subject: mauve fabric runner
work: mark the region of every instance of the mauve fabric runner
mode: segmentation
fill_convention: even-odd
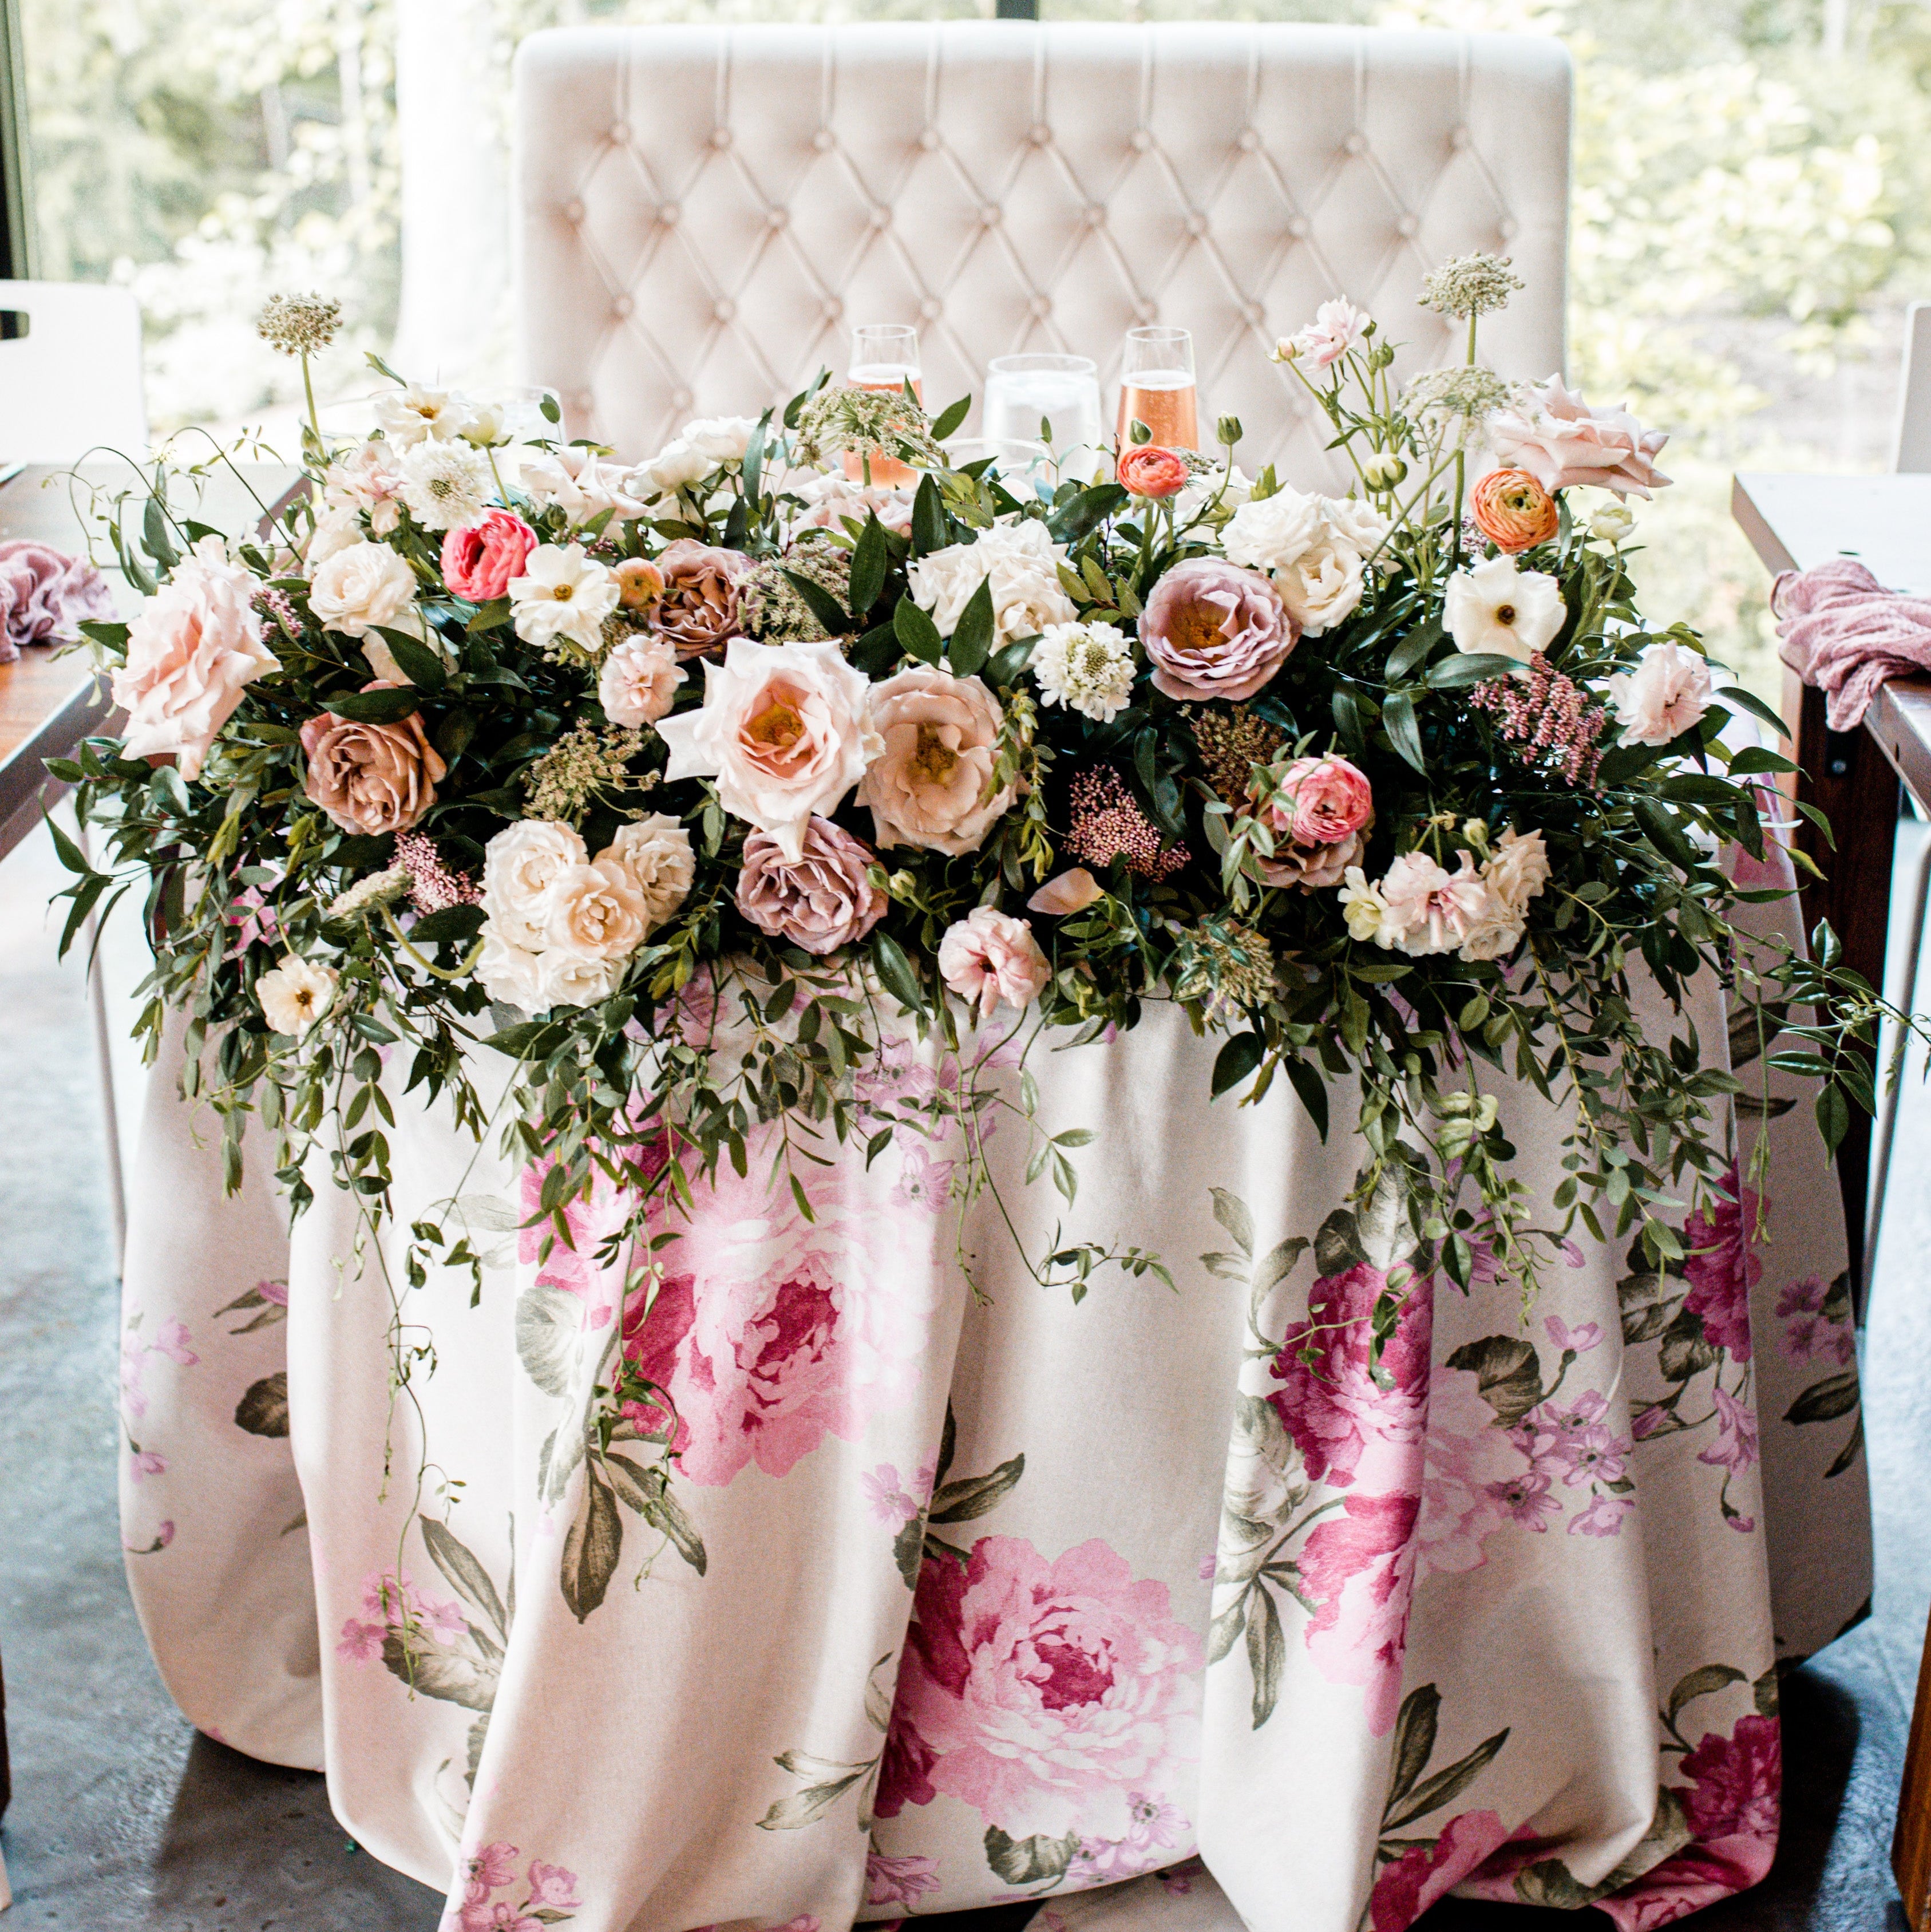
[[[111,621],[117,615],[112,595],[98,570],[85,560],[73,558],[37,540],[21,538],[0,542],[0,662],[15,662],[23,644],[75,641],[80,637],[78,624],[85,620]]]
[[[1360,1144],[1317,1137],[1285,1088],[1244,1110],[1204,1097],[1213,1049],[1168,1008],[1115,1042],[1039,1057],[1042,1124],[1087,1130],[1075,1204],[1024,1179],[1026,1125],[1003,1112],[988,1144],[1006,1206],[1032,1252],[1081,1238],[1157,1250],[1178,1286],[1102,1268],[1081,1304],[1027,1277],[989,1196],[957,1214],[959,1148],[898,1127],[868,1168],[860,1149],[802,1174],[808,1220],[761,1148],[699,1199],[647,1308],[593,1258],[615,1202],[575,1210],[575,1252],[517,1231],[542,1186],[395,1094],[398,1228],[359,1242],[353,1203],[322,1180],[290,1246],[259,1160],[239,1202],[220,1204],[217,1151],[157,1081],[136,1172],[126,1296],[124,1532],[136,1600],[170,1688],[195,1723],[248,1753],[326,1768],[337,1816],[370,1851],[449,1894],[444,1932],[674,1932],[712,1926],[808,1931],[1047,1895],[1043,1932],[1399,1932],[1444,1892],[1603,1910],[1634,1932],[1756,1882],[1774,1849],[1780,1783],[1775,1671],[1858,1618],[1870,1590],[1869,1516],[1840,1214],[1801,1090],[1767,1069],[1758,1023],[1701,988],[1692,1014],[1709,1064],[1735,1064],[1747,1090],[1739,1150],[1767,1134],[1769,1166],[1690,1232],[1695,1253],[1659,1275],[1625,1241],[1572,1248],[1530,1308],[1486,1260],[1471,1291],[1420,1280],[1372,1377],[1366,1321],[1386,1273],[1413,1248],[1396,1194],[1349,1208]],[[592,1393],[621,1351],[676,1402],[682,1464],[668,1503],[654,1491],[646,1446],[595,1429]],[[1522,1180],[1544,1201],[1561,1179],[1558,1112],[1503,1082]],[[874,1120],[961,1075],[929,1048],[898,1042],[865,1082]],[[482,1256],[481,1299],[460,1268],[406,1286],[406,1223],[429,1216]],[[1015,1096],[1018,1072],[983,1043],[984,1076]]]
[[[1887,590],[1862,562],[1841,556],[1802,572],[1785,572],[1774,581],[1771,603],[1777,622],[1780,656],[1805,683],[1822,688],[1827,694],[1826,719],[1830,730],[1855,730],[1883,683],[1892,677],[1931,671],[1931,600]]]

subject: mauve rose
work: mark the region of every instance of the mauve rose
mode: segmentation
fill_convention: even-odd
[[[436,802],[435,783],[445,774],[445,762],[427,740],[419,712],[392,724],[361,724],[326,712],[303,724],[299,737],[308,764],[304,793],[343,832],[376,835],[403,831],[415,825]],[[376,680],[362,688],[368,691],[398,688],[385,680]]]
[[[99,572],[83,560],[72,559],[47,544],[24,538],[0,543],[0,663],[15,661],[21,645],[76,638],[79,620],[112,620],[115,614],[112,597]]]
[[[883,740],[883,749],[865,770],[853,801],[871,810],[875,836],[882,848],[904,844],[958,856],[976,850],[1016,794],[1016,781],[987,796],[1003,713],[991,690],[976,676],[958,677],[939,668],[917,665],[871,687],[869,721]]]
[[[1256,868],[1267,884],[1279,887],[1297,887],[1311,892],[1339,886],[1349,868],[1363,865],[1367,844],[1366,826],[1336,843],[1303,843],[1291,839],[1277,842],[1271,859],[1256,859]]]
[[[1555,537],[1560,524],[1556,501],[1528,470],[1507,467],[1490,472],[1477,482],[1471,495],[1470,514],[1480,531],[1504,552],[1516,553]]]
[[[863,844],[826,818],[813,816],[805,830],[802,858],[787,861],[776,838],[755,830],[746,838],[736,901],[743,916],[761,930],[814,954],[826,955],[863,937],[883,918],[889,902],[866,876],[874,856]]]
[[[485,603],[505,596],[510,580],[522,574],[526,560],[539,542],[535,531],[520,518],[504,508],[490,508],[475,521],[448,530],[441,549],[441,564],[446,585],[452,595],[475,604]]]
[[[1197,558],[1177,565],[1157,584],[1138,621],[1140,639],[1153,667],[1153,685],[1168,696],[1180,700],[1243,700],[1254,696],[1271,680],[1294,646],[1299,631],[1273,584],[1257,572],[1215,558]]]
[[[1130,448],[1118,458],[1116,476],[1120,484],[1133,495],[1160,500],[1179,494],[1188,484],[1191,472],[1184,459],[1174,451],[1151,444]]]
[[[664,587],[649,611],[648,620],[653,630],[671,640],[680,658],[702,656],[719,649],[728,638],[739,635],[738,582],[751,567],[750,559],[740,552],[708,545],[691,538],[672,541],[657,560]]]
[[[982,1018],[988,1018],[1001,1002],[1021,1010],[1043,990],[1051,977],[1050,964],[1033,938],[1028,923],[982,904],[948,929],[941,939],[937,960],[944,984],[970,1004],[976,1002]]]

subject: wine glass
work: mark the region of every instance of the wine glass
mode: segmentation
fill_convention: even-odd
[[[1198,410],[1193,348],[1189,331],[1163,326],[1129,329],[1126,337],[1117,434],[1119,449],[1123,453],[1131,445],[1130,428],[1135,420],[1147,426],[1153,444],[1171,448],[1198,448]]]
[[[1087,357],[1042,352],[997,357],[988,364],[983,412],[983,435],[991,442],[1032,445],[1043,440],[1051,443],[1062,474],[1083,478],[1090,476],[1098,460],[1102,431],[1101,399],[1096,364]],[[1050,436],[1042,434],[1042,422],[1050,426]]]
[[[912,326],[900,325],[867,325],[855,328],[848,380],[852,387],[878,393],[900,394],[908,382],[922,405],[922,378],[917,333]],[[880,454],[869,458],[870,481],[879,485],[908,484],[916,478],[912,468],[896,459]],[[844,455],[844,472],[850,481],[864,482],[868,459],[861,452],[847,450]]]

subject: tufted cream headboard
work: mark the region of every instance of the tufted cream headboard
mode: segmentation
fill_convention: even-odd
[[[562,393],[568,430],[647,456],[693,416],[750,412],[790,395],[823,363],[842,375],[854,322],[913,322],[920,328],[928,400],[936,409],[979,383],[988,358],[1022,349],[1076,350],[1099,361],[1111,412],[1123,330],[1138,322],[1178,323],[1193,331],[1206,427],[1222,411],[1243,418],[1249,467],[1273,457],[1305,485],[1329,473],[1324,424],[1267,350],[1338,293],[1369,306],[1412,370],[1459,355],[1443,321],[1414,302],[1427,268],[1476,248],[1510,254],[1529,289],[1486,326],[1486,356],[1509,375],[1544,377],[1561,364],[1570,111],[1567,56],[1550,39],[1277,26],[983,23],[577,28],[536,34],[522,44],[516,67],[517,298],[524,374]]]

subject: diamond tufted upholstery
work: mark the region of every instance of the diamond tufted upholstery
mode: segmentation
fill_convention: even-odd
[[[1447,325],[1414,302],[1429,267],[1474,248],[1511,254],[1529,289],[1486,328],[1486,356],[1508,374],[1541,377],[1561,365],[1570,82],[1565,52],[1549,39],[1278,26],[984,23],[577,28],[535,34],[519,50],[516,75],[517,302],[524,375],[561,392],[568,430],[647,455],[694,416],[751,411],[793,393],[822,363],[841,374],[854,322],[914,322],[920,328],[928,398],[936,407],[979,386],[990,357],[1025,349],[1076,350],[1099,361],[1111,411],[1123,331],[1156,320],[1194,332],[1205,427],[1221,411],[1241,416],[1249,466],[1273,457],[1304,485],[1335,474],[1322,419],[1267,350],[1339,293],[1371,307],[1411,370],[1459,355]]]

